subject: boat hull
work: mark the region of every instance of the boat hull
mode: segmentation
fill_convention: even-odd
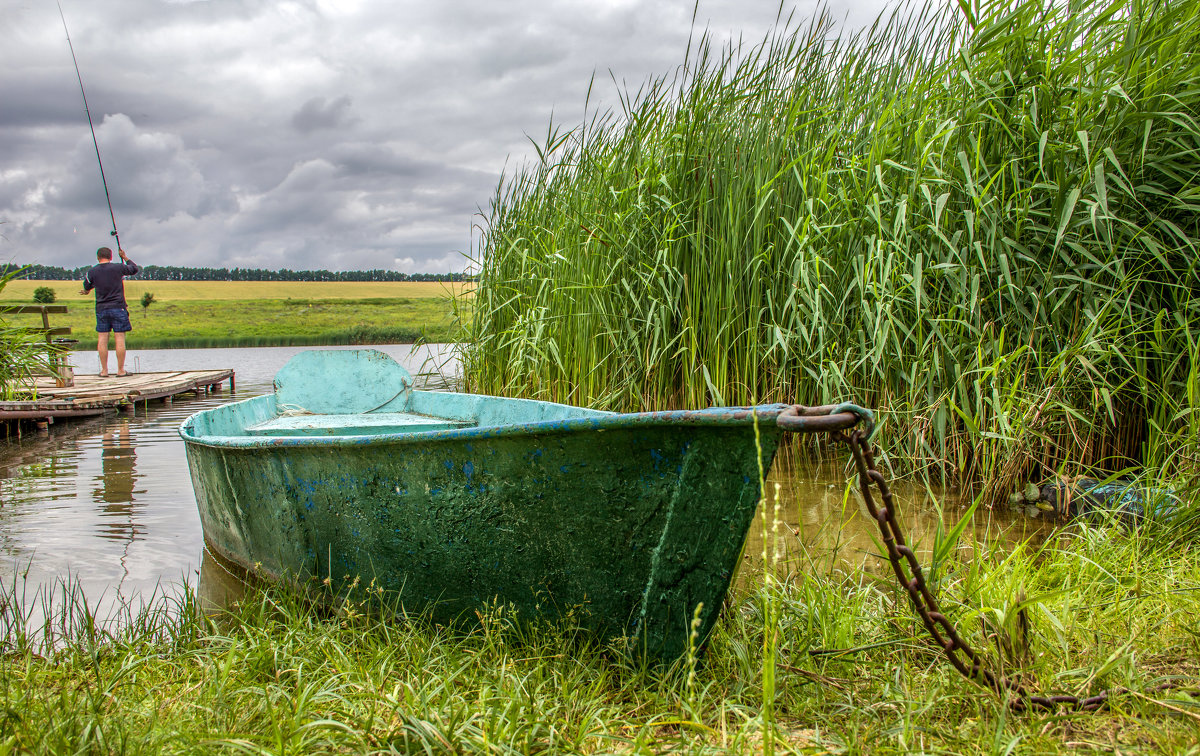
[[[438,624],[477,622],[481,612],[497,605],[525,620],[570,616],[577,626],[652,658],[675,659],[689,647],[695,616],[700,644],[708,637],[729,587],[781,433],[829,426],[828,412],[784,405],[620,415],[547,402],[413,389],[412,377],[389,357],[375,350],[318,350],[299,353],[276,374],[275,393],[199,412],[181,427],[206,543],[216,555],[269,579],[325,583],[338,595],[380,589],[408,612],[428,613]],[[856,417],[844,414],[834,425],[847,428]]]
[[[259,574],[302,581],[330,579],[336,585],[378,586],[397,596],[407,611],[428,612],[440,624],[474,620],[479,609],[498,603],[526,618],[572,615],[579,625],[656,658],[674,658],[687,649],[691,620],[700,605],[700,639],[707,638],[733,576],[760,494],[760,470],[769,469],[780,434],[772,422],[780,406],[762,407],[757,438],[749,411],[657,413],[537,423],[515,428],[442,431],[389,439],[259,439],[252,445],[230,446],[184,438],[206,542],[219,555]]]

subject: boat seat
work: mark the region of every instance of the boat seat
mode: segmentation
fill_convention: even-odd
[[[382,413],[324,414],[292,415],[280,416],[246,427],[245,433],[257,436],[328,436],[373,435],[449,430],[474,426],[475,422],[407,413],[387,412]]]

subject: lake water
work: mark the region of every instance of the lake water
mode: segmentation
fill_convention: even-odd
[[[220,391],[201,398],[187,393],[170,403],[138,404],[133,414],[115,413],[96,418],[54,423],[47,432],[26,432],[22,438],[0,441],[0,581],[10,587],[16,579],[30,601],[45,586],[53,587],[70,577],[97,606],[145,598],[157,591],[172,593],[184,582],[197,586],[204,545],[183,446],[177,429],[185,418],[200,410],[272,391],[273,374],[291,357],[310,346],[247,349],[129,350],[126,369],[141,372],[234,368],[236,391],[230,391],[226,382]],[[390,354],[427,385],[438,385],[440,374],[455,374],[448,345],[374,347]],[[71,356],[77,373],[99,372],[95,352],[77,352]]]
[[[177,431],[181,422],[196,411],[270,391],[273,374],[292,356],[307,347],[130,351],[126,366],[136,372],[233,368],[236,372],[236,391],[223,390],[204,397],[183,396],[168,405],[152,402],[133,413],[53,424],[47,432],[32,432],[0,444],[0,581],[9,586],[22,580],[26,597],[36,596],[39,589],[73,578],[98,608],[123,600],[137,603],[156,592],[176,593],[184,582],[194,587],[200,584],[203,540],[183,447]],[[844,459],[840,449],[823,465],[792,464],[781,458],[772,472],[768,493],[780,482],[781,549],[785,569],[883,570],[887,564],[877,557],[876,530],[853,495],[846,496]],[[448,346],[380,346],[428,385],[442,384],[456,372]],[[911,541],[928,548],[940,520],[926,490],[902,485],[894,487]],[[1038,522],[977,516],[964,545],[1000,539],[1007,542],[1039,536]],[[746,551],[747,567],[761,559],[762,530],[756,520]],[[97,372],[98,363],[94,352],[72,355],[77,372]],[[949,522],[961,515],[962,503],[948,494],[939,500]],[[209,586],[209,594],[225,589]]]

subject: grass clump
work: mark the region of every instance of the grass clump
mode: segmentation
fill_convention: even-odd
[[[768,584],[759,572],[734,592],[703,657],[664,669],[646,668],[580,634],[570,622],[528,627],[500,608],[482,614],[474,631],[450,631],[418,618],[392,619],[384,600],[371,606],[340,602],[320,611],[281,587],[254,590],[229,609],[204,616],[189,595],[126,614],[119,624],[100,623],[77,591],[64,591],[54,610],[41,610],[54,631],[47,637],[36,631],[10,586],[0,610],[6,632],[0,679],[0,747],[33,752],[116,751],[138,753],[209,751],[276,753],[489,751],[506,753],[687,752],[757,753],[767,749],[766,737],[775,752],[990,753],[1087,747],[1181,752],[1194,745],[1200,722],[1195,687],[1200,680],[1200,640],[1192,624],[1200,605],[1200,558],[1192,538],[1112,528],[1061,532],[1059,537],[1010,552],[981,547],[946,564],[935,588],[969,640],[1004,662],[1004,672],[1043,692],[1087,693],[1118,685],[1131,689],[1099,713],[1011,713],[997,697],[955,675],[906,609],[904,594],[859,572],[845,578],[820,562]],[[763,728],[766,633],[775,633],[770,728]],[[1154,690],[1164,680],[1178,685],[1168,692]]]
[[[967,0],[957,3],[904,4],[863,31],[838,32],[824,10],[806,26],[786,23],[760,44],[717,48],[706,35],[694,41],[681,68],[624,95],[617,110],[598,110],[573,131],[549,129],[536,161],[501,181],[475,251],[481,268],[462,362],[472,389],[623,409],[647,409],[778,400],[817,404],[850,398],[888,412],[892,462],[900,469],[964,484],[985,483],[994,502],[1018,479],[1080,465],[1111,469],[1146,463],[1168,476],[1195,474],[1200,330],[1200,217],[1195,200],[1200,174],[1200,6],[1193,0],[1112,0],[1103,3]]]

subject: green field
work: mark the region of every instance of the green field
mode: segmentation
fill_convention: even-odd
[[[133,331],[127,336],[129,349],[160,348],[242,347],[291,345],[408,343],[421,339],[437,342],[456,339],[451,301],[443,297],[383,298],[349,299],[342,298],[290,299],[173,299],[153,288],[157,300],[146,310],[135,303],[139,300],[128,293]],[[96,347],[94,310],[89,302],[64,302],[70,309],[66,315],[51,315],[51,326],[69,326],[80,350]],[[38,315],[8,316],[10,325],[40,326]],[[11,283],[0,304],[31,304],[31,300],[11,298]]]
[[[125,280],[126,299],[133,306],[147,290],[163,301],[202,300],[316,299],[444,298],[471,290],[472,284],[445,282],[328,282],[218,281],[159,281],[143,280],[135,277]],[[93,302],[93,294],[79,295],[81,285],[78,281],[34,280],[19,279],[8,282],[0,298],[22,303],[32,303],[33,291],[40,287],[49,287],[55,292],[58,304],[76,305]]]

